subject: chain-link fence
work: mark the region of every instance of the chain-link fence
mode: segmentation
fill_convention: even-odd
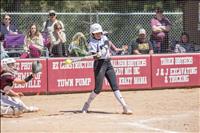
[[[67,36],[67,44],[69,44],[74,34],[78,32],[82,32],[87,36],[85,37],[89,37],[89,28],[91,23],[93,23],[97,22],[101,24],[104,30],[109,32],[110,34],[108,35],[110,39],[116,46],[120,47],[125,44],[127,44],[132,40],[137,38],[138,36],[138,31],[141,27],[142,28],[146,29],[148,37],[149,39],[151,32],[151,30],[150,21],[153,17],[155,13],[142,12],[139,12],[135,13],[57,13],[58,19],[62,21],[64,23],[66,36]],[[36,23],[38,25],[39,29],[41,29],[43,24],[47,19],[48,17],[48,13],[11,13],[9,14],[12,18],[12,23],[16,25],[20,31],[25,35],[28,29],[28,28],[32,23]],[[183,30],[183,20],[182,16],[183,16],[182,12],[168,12],[164,14],[169,18],[169,19],[172,23],[172,28],[169,35],[169,41],[178,40],[180,37],[180,35]],[[2,12],[1,16],[4,15]]]

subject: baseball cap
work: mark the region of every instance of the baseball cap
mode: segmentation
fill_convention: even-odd
[[[56,14],[55,10],[50,10],[49,12],[49,16],[51,14],[57,15]]]
[[[142,28],[142,29],[139,30],[139,35],[142,34],[146,34],[146,30]]]

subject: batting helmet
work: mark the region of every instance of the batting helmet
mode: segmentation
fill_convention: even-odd
[[[4,70],[10,72],[14,74],[18,74],[17,73],[15,66],[16,60],[13,58],[4,58],[1,62],[2,70]]]
[[[95,23],[91,25],[90,28],[90,34],[95,33],[101,33],[99,32],[103,33],[102,26],[99,24],[97,23]]]
[[[7,64],[15,63],[17,61],[13,58],[6,58],[2,60],[5,61],[6,65]]]

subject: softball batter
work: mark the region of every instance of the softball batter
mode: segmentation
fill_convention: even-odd
[[[89,52],[96,55],[94,58],[95,58],[94,65],[95,86],[95,88],[91,93],[88,99],[85,103],[82,109],[82,113],[87,113],[89,106],[92,101],[101,91],[103,83],[104,77],[107,79],[113,91],[115,96],[123,108],[123,114],[132,114],[132,112],[127,106],[120,92],[118,85],[117,86],[116,75],[114,69],[111,63],[110,57],[111,55],[110,51],[111,49],[117,52],[123,50],[115,47],[114,46],[111,41],[109,41],[107,37],[104,35],[103,34],[102,26],[100,24],[96,23],[91,25],[90,30],[91,37],[89,41]]]

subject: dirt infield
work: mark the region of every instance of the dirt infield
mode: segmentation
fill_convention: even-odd
[[[200,88],[195,88],[191,89],[174,89],[156,90],[134,91],[123,91],[122,93],[127,103],[133,111],[134,115],[125,115],[121,114],[122,110],[121,106],[119,105],[112,92],[103,92],[95,99],[91,105],[90,112],[86,114],[81,114],[80,111],[85,101],[90,93],[49,95],[43,95],[27,96],[23,97],[23,101],[29,105],[36,105],[42,110],[36,113],[27,113],[18,118],[1,118],[1,133],[10,133],[14,132],[25,133],[38,133],[36,132],[44,133],[48,132],[55,133],[53,132],[74,133],[84,133],[88,132],[92,133],[101,132],[112,133],[110,132],[127,133],[135,133],[139,132],[148,133],[152,132],[165,133],[180,133],[184,132],[188,133],[191,132],[196,133],[200,132],[200,118],[199,114],[200,96],[199,97]]]

